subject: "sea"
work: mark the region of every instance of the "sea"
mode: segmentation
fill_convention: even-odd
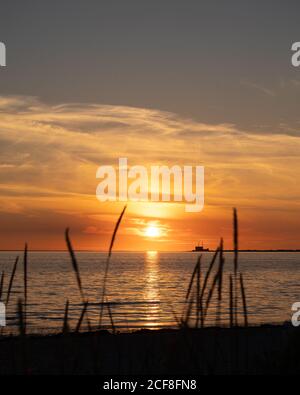
[[[0,253],[0,273],[4,273],[4,283],[1,299],[6,311],[6,326],[1,329],[2,333],[9,334],[18,332],[20,324],[20,314],[18,314],[18,301],[23,300],[23,308],[26,312],[26,323],[27,333],[56,333],[62,330],[67,302],[68,300],[68,326],[74,331],[82,314],[83,302],[88,301],[86,315],[93,330],[98,328],[102,309],[101,324],[103,328],[113,328],[117,331],[132,331],[142,329],[151,329],[174,328],[186,317],[188,306],[186,296],[192,274],[200,254],[189,252],[114,252],[109,263],[107,277],[104,302],[102,306],[104,277],[107,258],[107,254],[98,252],[77,252],[76,256],[84,295],[80,293],[76,276],[68,252],[28,252],[27,304],[24,308],[24,278],[23,253],[16,251],[1,252]],[[291,321],[293,303],[300,302],[300,253],[284,252],[240,252],[238,272],[243,274],[245,305],[241,296],[240,277],[238,273],[236,293],[238,322],[243,325],[246,311],[248,323],[253,325],[268,324],[280,324]],[[230,325],[230,274],[234,285],[233,260],[233,253],[227,251],[225,255],[221,301],[218,300],[218,286],[213,293],[205,321],[205,326],[212,326],[216,324],[218,303],[221,304],[221,325]],[[213,252],[204,252],[201,258],[200,287],[202,286],[207,269],[212,259]],[[12,288],[9,303],[5,304],[11,273],[17,256],[20,257]],[[219,264],[217,260],[209,281],[203,301],[204,307],[211,288],[214,276]],[[190,325],[194,325],[197,309],[191,305],[191,318]],[[83,319],[81,331],[87,330],[87,320]],[[191,294],[196,292],[196,283],[192,288]]]

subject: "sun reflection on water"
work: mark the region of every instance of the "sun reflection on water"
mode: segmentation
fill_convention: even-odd
[[[160,315],[161,311],[160,304],[159,274],[159,255],[157,251],[147,251],[145,254],[145,286],[144,295],[147,302],[146,321],[145,325],[148,327],[156,327],[160,325]]]

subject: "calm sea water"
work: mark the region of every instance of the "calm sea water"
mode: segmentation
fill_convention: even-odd
[[[179,316],[182,312],[186,290],[197,258],[196,253],[169,253],[148,252],[144,253],[114,253],[111,261],[107,286],[107,296],[110,303],[115,326],[122,330],[130,330],[138,328],[152,328],[171,327],[175,325],[174,312]],[[240,253],[240,269],[244,275],[250,323],[281,323],[291,318],[291,305],[300,300],[300,253]],[[81,299],[68,253],[59,252],[30,252],[29,256],[28,277],[28,327],[31,332],[45,332],[60,331],[62,325],[66,300],[70,301],[70,325],[75,328],[81,312]],[[97,325],[99,317],[99,306],[106,254],[82,252],[77,254],[85,295],[89,301],[88,316],[93,325]],[[16,274],[14,288],[7,310],[7,322],[6,333],[16,330],[16,301],[23,296],[23,269],[21,260]],[[226,253],[224,281],[223,322],[226,323],[228,319],[228,281],[232,266],[232,253]],[[0,270],[5,272],[5,292],[8,285],[10,275],[17,252],[0,252]],[[208,317],[208,323],[213,323],[215,319],[214,308],[216,303],[213,299],[211,314]],[[212,257],[212,253],[204,253],[203,258],[205,268]],[[111,324],[105,307],[104,325]]]

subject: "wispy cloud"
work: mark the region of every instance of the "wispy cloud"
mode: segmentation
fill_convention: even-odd
[[[262,85],[258,84],[257,83],[245,80],[244,80],[240,82],[242,83],[241,84],[249,88],[256,90],[261,93],[267,96],[272,97],[276,97],[277,95],[275,91]]]
[[[225,182],[227,177],[237,179],[242,184],[241,173],[248,171],[258,179],[272,171],[274,176],[290,177],[291,169],[285,163],[295,161],[299,155],[300,141],[294,130],[294,136],[286,135],[282,124],[276,134],[257,134],[250,131],[238,130],[233,124],[207,124],[180,117],[172,113],[149,109],[91,104],[65,104],[52,106],[41,103],[35,98],[19,97],[1,97],[0,102],[0,139],[1,149],[0,172],[0,185],[15,194],[19,191],[31,195],[34,187],[34,193],[48,194],[94,194],[95,186],[95,170],[100,164],[117,164],[118,157],[127,156],[131,164],[169,163],[178,164],[203,164],[211,171],[210,184],[215,177]],[[286,132],[291,131],[286,124]]]
[[[110,228],[107,224],[114,220],[113,213],[120,208],[111,209],[104,205],[100,207],[95,195],[97,183],[95,176],[97,167],[106,164],[117,165],[118,157],[127,156],[130,165],[139,164],[147,165],[154,164],[204,165],[206,169],[206,207],[231,206],[235,204],[248,208],[270,209],[270,203],[273,208],[282,210],[286,207],[298,209],[300,168],[299,158],[300,146],[299,132],[282,124],[274,134],[239,129],[233,124],[208,124],[160,110],[96,104],[72,104],[48,105],[30,97],[0,97],[0,209],[2,213],[33,215],[40,212],[75,217],[82,222],[81,230],[87,234],[109,234]],[[136,208],[134,215],[152,215],[157,218],[170,217],[169,206],[164,205],[155,212],[150,208]],[[96,218],[101,212],[108,217]]]

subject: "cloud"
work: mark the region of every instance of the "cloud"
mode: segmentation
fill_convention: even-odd
[[[261,205],[261,200],[267,191],[273,197],[300,196],[298,183],[300,167],[299,162],[300,143],[299,134],[289,135],[285,133],[282,124],[275,134],[253,132],[239,129],[233,124],[207,124],[159,110],[97,104],[82,104],[78,103],[51,105],[40,102],[37,98],[16,96],[17,97],[0,97],[0,186],[2,194],[2,210],[27,210],[28,206],[37,204],[36,199],[64,199],[68,196],[78,200],[76,211],[86,197],[96,202],[95,193],[97,182],[95,175],[98,166],[108,164],[117,165],[118,158],[124,156],[129,159],[129,165],[139,164],[204,165],[206,169],[206,204],[247,199],[251,199]],[[56,210],[62,210],[63,204],[59,203]],[[285,125],[288,134],[290,129]],[[74,204],[69,208],[74,210]]]
[[[252,89],[254,89],[263,94],[270,97],[276,97],[277,95],[275,91],[271,89],[265,87],[259,84],[252,82],[243,80],[242,82],[241,80],[241,84]]]

